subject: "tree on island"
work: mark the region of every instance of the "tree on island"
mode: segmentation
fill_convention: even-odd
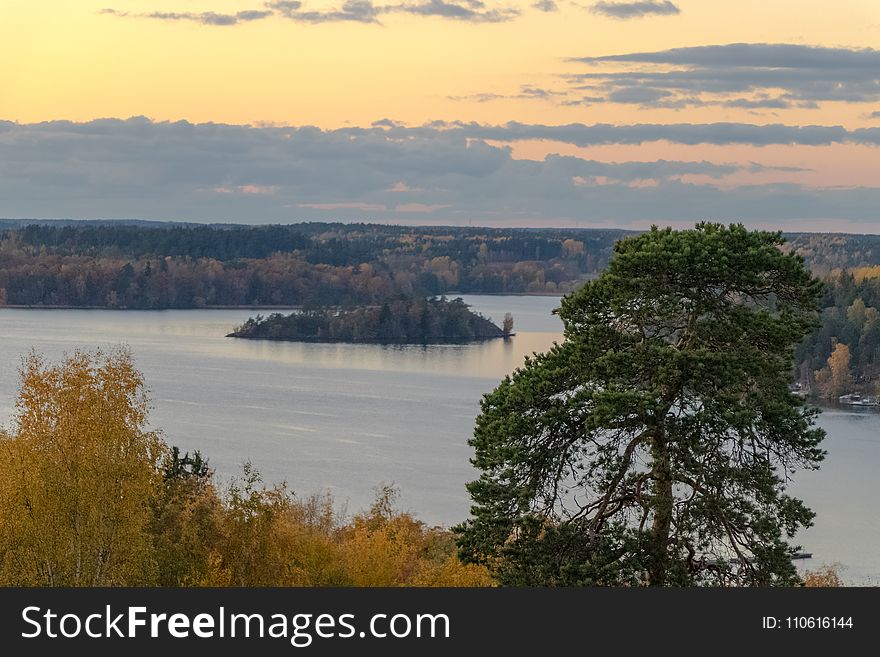
[[[787,585],[800,582],[791,560],[797,548],[787,543],[799,528],[809,526],[814,515],[803,503],[784,494],[793,468],[816,469],[825,453],[818,447],[825,433],[814,426],[817,413],[789,391],[795,346],[814,326],[820,286],[804,268],[802,257],[781,252],[782,234],[703,223],[688,231],[658,230],[619,241],[607,271],[561,302],[565,340],[543,355],[535,355],[484,398],[471,443],[481,477],[467,486],[474,501],[471,519],[456,529],[463,559],[488,565],[501,583],[511,585]]]
[[[513,332],[514,320],[512,314],[508,312],[504,316],[502,326],[502,330],[505,337],[509,337]]]

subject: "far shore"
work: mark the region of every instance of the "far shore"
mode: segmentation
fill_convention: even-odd
[[[178,310],[300,310],[302,306],[285,305],[281,306],[253,305],[214,305],[179,307],[153,308],[143,308],[96,306],[54,305],[33,305],[8,304],[0,306],[0,310],[7,309],[52,310],[101,310],[124,311],[155,311]]]
[[[0,306],[0,310],[5,309],[61,310],[107,310],[122,311],[126,310],[143,311],[172,310],[301,310],[303,305],[213,305],[158,308],[143,308],[73,305],[48,305],[5,304]],[[452,298],[468,296],[505,296],[528,297],[555,297],[564,296],[567,292],[477,292],[456,292],[443,294],[448,298]]]

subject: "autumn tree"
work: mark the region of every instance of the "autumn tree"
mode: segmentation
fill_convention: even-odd
[[[378,488],[376,499],[368,511],[358,514],[341,530],[340,557],[347,586],[487,586],[492,582],[485,567],[463,563],[455,556],[454,537],[446,530],[428,527],[408,513],[401,513],[395,507],[398,490],[388,485]]]
[[[97,586],[152,583],[156,571],[148,527],[152,513],[151,502],[161,483],[157,465],[165,449],[158,436],[147,429],[147,402],[143,380],[126,350],[109,353],[75,353],[56,365],[47,364],[35,353],[25,358],[20,371],[21,386],[16,408],[14,433],[2,442],[2,486],[0,490],[0,579],[7,584],[57,586]]]
[[[396,488],[381,487],[371,508],[348,519],[336,511],[329,496],[314,495],[299,501],[283,485],[265,486],[257,471],[247,464],[242,477],[232,483],[227,494],[225,533],[210,582],[241,586],[354,586],[358,587],[435,586],[485,586],[491,583],[487,570],[482,566],[461,563],[456,556],[454,538],[448,530],[428,527],[410,515],[395,510]]]
[[[199,452],[180,454],[178,447],[173,447],[162,462],[162,484],[153,500],[153,515],[149,528],[153,543],[153,551],[159,586],[187,586],[225,583],[217,580],[218,563],[220,556],[219,548],[224,534],[224,506],[214,483],[214,472]]]
[[[788,391],[793,369],[793,347],[814,325],[820,286],[804,268],[801,256],[782,253],[780,233],[747,231],[742,225],[699,224],[691,231],[657,230],[619,241],[607,271],[563,300],[564,341],[531,359],[484,398],[471,442],[481,477],[467,486],[474,502],[471,518],[457,529],[461,554],[467,561],[486,564],[501,583],[519,585],[786,585],[799,581],[791,560],[796,548],[787,542],[799,528],[809,525],[814,513],[785,492],[789,472],[799,467],[816,469],[824,454],[818,446],[825,433],[813,425],[816,413]]]
[[[827,360],[827,367],[817,372],[816,377],[817,388],[822,396],[829,399],[836,398],[851,391],[853,386],[853,380],[851,372],[851,356],[849,347],[845,344],[838,342],[834,347],[833,351]]]

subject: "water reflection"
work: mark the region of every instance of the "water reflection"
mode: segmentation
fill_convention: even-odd
[[[456,345],[378,345],[286,342],[230,339],[222,348],[223,356],[248,360],[281,362],[293,365],[308,365],[322,368],[369,370],[392,370],[404,372],[440,374],[481,378],[499,379],[523,362],[525,355],[544,350],[559,336],[555,333],[539,333],[519,332],[515,338]],[[217,344],[204,344],[200,351],[211,358],[217,355]]]

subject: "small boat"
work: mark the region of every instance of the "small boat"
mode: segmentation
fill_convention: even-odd
[[[793,394],[806,399],[810,392],[809,388],[804,386],[799,383],[796,383],[789,385],[789,391]]]
[[[864,396],[859,393],[850,393],[839,397],[839,402],[846,405],[855,406],[880,406],[880,400],[874,397]]]
[[[813,558],[813,553],[809,552],[797,552],[791,556],[791,560],[805,560]],[[725,561],[732,565],[739,565],[744,561],[738,557],[733,557]],[[707,559],[704,563],[711,565],[717,565],[721,563],[721,560],[717,559]],[[745,557],[745,563],[754,563],[754,558],[752,557]]]

